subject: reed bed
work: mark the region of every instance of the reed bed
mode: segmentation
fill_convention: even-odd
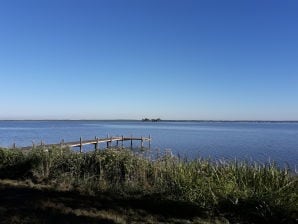
[[[13,179],[28,179],[35,183],[44,183],[59,189],[74,190],[94,195],[104,192],[110,192],[127,197],[135,196],[136,197],[154,195],[161,200],[166,199],[194,203],[200,207],[215,213],[237,214],[247,220],[267,222],[278,220],[282,223],[297,223],[298,201],[298,178],[296,174],[287,168],[281,169],[273,163],[262,164],[243,161],[213,161],[200,158],[192,160],[178,158],[166,151],[161,153],[133,151],[126,149],[109,149],[85,153],[76,153],[67,148],[44,148],[40,147],[24,152],[20,150],[0,149],[0,178]]]

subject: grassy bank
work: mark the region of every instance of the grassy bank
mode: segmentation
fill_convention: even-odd
[[[161,154],[147,153],[138,153],[123,149],[111,149],[81,154],[75,153],[67,149],[53,148],[43,149],[39,148],[26,152],[22,152],[18,150],[0,150],[0,179],[24,181],[26,188],[36,188],[36,186],[46,186],[47,192],[68,192],[78,199],[83,196],[87,197],[98,198],[104,195],[113,195],[112,201],[125,201],[121,220],[112,220],[112,223],[128,223],[131,216],[138,217],[133,222],[144,222],[143,217],[152,222],[180,223],[190,221],[201,223],[297,223],[298,201],[298,177],[286,169],[282,170],[278,168],[273,164],[254,164],[243,162],[213,162],[201,159],[189,161],[177,158],[166,152]],[[143,215],[133,213],[139,209]],[[138,207],[134,207],[135,204],[145,204]],[[158,215],[156,210],[161,211]]]

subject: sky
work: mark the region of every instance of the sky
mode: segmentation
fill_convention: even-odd
[[[206,120],[298,120],[298,0],[277,0],[224,0],[137,0],[133,1],[115,0],[0,0],[0,119],[141,119],[145,117],[167,119]]]

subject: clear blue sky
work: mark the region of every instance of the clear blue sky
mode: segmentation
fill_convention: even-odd
[[[298,1],[292,0],[277,1],[271,0],[238,0],[230,1],[196,0],[192,1],[154,0],[117,1],[111,0],[102,1],[98,0],[34,0],[2,0],[0,4],[0,78],[1,82],[0,95],[0,119],[140,119],[144,117],[160,117],[164,119],[216,119],[239,120],[298,120]]]

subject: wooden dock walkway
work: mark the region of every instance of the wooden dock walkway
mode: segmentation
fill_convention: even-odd
[[[100,148],[100,143],[106,143],[106,148],[110,148],[111,147],[113,142],[116,142],[116,147],[119,147],[119,143],[121,143],[121,147],[123,147],[123,143],[126,141],[130,141],[130,146],[132,149],[133,145],[133,141],[140,141],[140,147],[144,148],[144,142],[148,142],[148,148],[152,147],[151,146],[151,137],[149,134],[149,137],[136,137],[130,136],[132,137],[127,137],[121,136],[111,137],[107,136],[106,138],[101,138],[95,137],[94,139],[88,140],[84,140],[83,141],[82,136],[79,141],[68,142],[64,142],[64,140],[63,139],[60,143],[52,144],[45,144],[42,142],[38,145],[37,145],[33,143],[32,146],[21,147],[20,149],[25,150],[29,150],[33,148],[38,146],[51,147],[68,147],[72,148],[74,147],[78,147],[80,148],[80,152],[82,152],[83,146],[90,145],[94,145],[94,149],[97,150]],[[16,148],[16,145],[14,143],[13,148]]]

